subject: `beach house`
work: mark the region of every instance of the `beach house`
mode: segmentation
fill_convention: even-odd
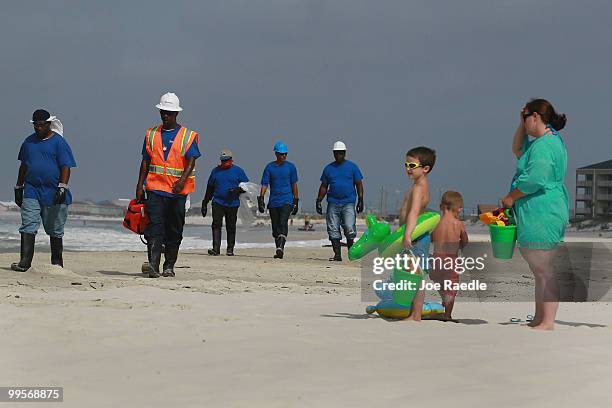
[[[576,179],[575,204],[574,213],[577,218],[595,218],[612,217],[612,159],[602,162],[578,168],[576,171]]]

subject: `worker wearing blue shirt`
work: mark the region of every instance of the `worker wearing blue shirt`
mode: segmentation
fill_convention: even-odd
[[[288,222],[289,216],[297,214],[298,210],[299,197],[297,183],[298,179],[296,167],[290,162],[286,160],[288,152],[286,144],[280,141],[274,145],[274,149],[276,160],[268,164],[265,168],[262,177],[260,194],[258,197],[258,209],[260,213],[265,213],[265,207],[264,196],[269,186],[270,192],[268,204],[272,227],[272,234],[275,240],[276,248],[274,258],[282,259],[284,255],[284,248],[288,233]]]
[[[237,215],[240,204],[239,196],[246,191],[239,186],[249,181],[243,169],[234,164],[232,152],[227,149],[223,149],[220,154],[220,164],[212,170],[207,183],[207,188],[205,196],[202,202],[202,216],[206,217],[208,204],[212,199],[212,211],[213,221],[211,226],[213,241],[212,248],[208,250],[208,255],[217,256],[220,254],[220,250],[223,218],[225,218],[226,226],[226,235],[227,243],[226,256],[233,256],[236,236],[236,229]]]
[[[76,165],[71,149],[63,136],[63,127],[57,118],[45,110],[39,109],[34,112],[32,118],[35,133],[26,138],[21,147],[18,158],[21,162],[15,192],[15,202],[21,209],[22,224],[19,230],[21,237],[21,257],[19,262],[11,264],[11,269],[15,271],[24,272],[30,268],[34,252],[35,239],[41,220],[46,233],[50,236],[51,258],[51,264],[63,267],[63,243],[64,227],[68,212],[68,206],[72,201],[72,197],[67,185],[70,177],[70,168]]]
[[[341,261],[341,226],[344,231],[348,248],[352,247],[356,233],[356,213],[363,212],[363,192],[362,173],[356,164],[346,159],[346,145],[341,141],[337,141],[333,147],[334,161],[325,167],[321,176],[321,183],[316,203],[316,210],[319,214],[323,213],[321,202],[327,194],[327,208],[326,219],[328,235],[331,242],[334,254],[330,261]]]

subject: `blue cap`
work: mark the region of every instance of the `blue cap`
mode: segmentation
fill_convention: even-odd
[[[280,154],[288,153],[288,149],[287,145],[283,142],[281,141],[279,141],[275,143],[274,148],[274,152],[277,153],[282,153]]]

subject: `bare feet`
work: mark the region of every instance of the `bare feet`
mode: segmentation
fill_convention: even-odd
[[[542,323],[542,319],[536,314],[535,316],[527,315],[527,319],[526,319],[528,323],[524,324],[521,324],[521,326],[523,326],[534,327],[539,325]]]
[[[404,321],[408,321],[421,322],[421,316],[415,316],[411,315],[405,319],[404,320]]]
[[[554,330],[554,323],[545,324],[543,323],[538,324],[540,325],[531,326],[532,329],[537,330],[550,331]]]

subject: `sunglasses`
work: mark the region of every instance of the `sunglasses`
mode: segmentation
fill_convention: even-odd
[[[523,120],[525,120],[529,117],[533,115],[533,114],[537,112],[527,112],[522,114]]]
[[[423,165],[418,163],[412,162],[405,162],[405,165],[406,169],[415,169],[421,167],[423,167]]]

